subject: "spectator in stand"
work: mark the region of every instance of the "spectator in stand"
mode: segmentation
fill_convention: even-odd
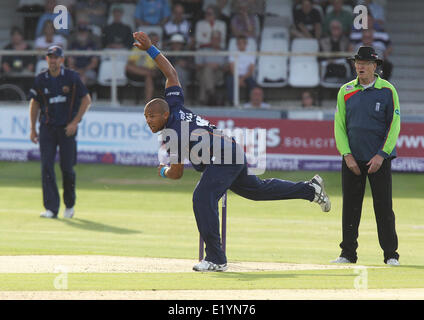
[[[227,60],[226,56],[214,55],[213,52],[219,52],[223,50],[221,38],[221,32],[217,31],[213,31],[211,37],[211,46],[199,49],[199,51],[210,52],[211,56],[196,56],[196,66],[197,70],[196,74],[198,78],[199,90],[199,104],[204,105],[210,105],[214,106],[223,104],[224,102],[223,96],[218,94],[216,90],[217,86],[224,83],[224,75],[227,70]]]
[[[255,72],[256,58],[254,55],[243,55],[243,54],[239,56],[238,65],[238,70],[239,84],[240,88],[246,88],[247,98],[248,100],[250,96],[250,91],[257,85],[253,77]],[[234,57],[230,56],[229,60],[230,66],[229,64],[230,71],[226,78],[227,96],[229,103],[233,103],[234,98],[233,94],[234,90],[234,78],[235,68]],[[244,52],[247,48],[247,37],[243,36],[239,36],[237,39],[237,48],[239,52]]]
[[[211,36],[212,32],[216,31],[220,32],[221,36],[221,48],[226,48],[226,40],[227,28],[225,22],[217,19],[217,10],[216,6],[211,5],[206,8],[205,14],[205,18],[197,22],[195,36],[196,48],[203,48],[212,47]]]
[[[21,87],[24,92],[28,92],[30,90],[33,80],[33,75],[35,67],[35,58],[32,56],[4,55],[2,58],[2,76],[7,79],[7,82],[12,82]],[[5,46],[3,50],[32,50],[31,46],[25,42],[23,32],[19,27],[12,27],[10,33],[10,43]]]
[[[99,63],[99,58],[96,56],[85,56],[69,56],[67,61],[70,68],[78,72],[82,81],[86,86],[90,86],[96,84],[97,74],[97,70]],[[98,50],[98,49],[94,41],[90,41],[89,34],[90,36],[90,31],[87,26],[79,25],[76,40],[71,43],[68,49],[73,50],[85,51]]]
[[[271,105],[265,102],[264,101],[264,93],[262,88],[260,87],[255,87],[251,90],[250,94],[250,98],[249,102],[245,103],[242,107],[250,109],[252,108],[257,109],[269,109]]]
[[[115,49],[131,49],[133,42],[132,31],[130,27],[122,22],[123,12],[123,7],[119,4],[114,4],[111,9],[112,14],[113,18],[113,22],[104,28],[103,35],[102,43],[104,48]]]
[[[366,5],[369,11],[376,21],[378,23],[382,26],[385,24],[385,11],[383,7],[379,4],[372,0],[363,0],[358,2],[361,4]]]
[[[216,18],[221,20],[225,22],[228,26],[230,24],[230,20],[232,12],[232,0],[204,0],[203,3],[203,12],[206,12],[207,8],[211,5],[213,5],[216,9]]]
[[[56,45],[61,47],[65,50],[67,42],[66,40],[63,36],[55,33],[56,29],[54,28],[53,21],[51,20],[46,20],[43,27],[43,32],[41,36],[36,39],[34,45],[35,49],[39,49],[46,50],[51,46]]]
[[[342,24],[339,20],[335,19],[330,22],[330,36],[320,39],[320,48],[322,52],[346,52],[350,51],[350,45],[349,40],[343,33],[343,29]],[[344,79],[350,76],[350,71],[346,67],[346,59],[341,57],[335,57],[327,59],[325,58],[321,60],[321,64],[325,70],[324,79],[333,78]]]
[[[56,0],[46,0],[45,5],[45,13],[41,15],[37,23],[35,34],[35,38],[37,38],[43,35],[44,26],[46,21],[52,21],[60,14],[58,13],[53,13],[54,9],[57,4]],[[69,34],[69,30],[71,30],[73,26],[73,22],[72,17],[68,11],[68,28],[62,29],[58,29],[57,32],[62,35],[66,37]]]
[[[256,40],[259,34],[260,30],[258,30],[259,23],[258,18],[254,15],[249,13],[248,2],[239,0],[237,6],[237,13],[232,17],[231,22],[231,36],[234,37],[244,36],[245,37],[253,38]]]
[[[75,7],[77,15],[84,14],[88,17],[89,23],[91,29],[96,35],[101,36],[101,31],[107,24],[107,4],[100,0],[79,0]]]
[[[313,8],[311,0],[302,0],[301,4],[301,8],[295,9],[294,14],[294,24],[291,29],[291,33],[292,37],[297,38],[313,38],[320,39],[322,31],[321,20],[321,16],[317,9]]]
[[[390,39],[386,37],[386,41],[374,37],[374,29],[365,29],[363,32],[362,41],[355,45],[351,44],[350,51],[356,51],[362,46],[369,46],[373,47],[376,52],[378,56],[383,58],[382,67],[382,73],[381,77],[386,80],[389,80],[392,74],[393,64],[388,60],[389,56],[392,52],[392,48]]]
[[[161,80],[161,73],[157,68],[155,62],[147,55],[142,56],[137,54],[140,50],[133,46],[132,51],[136,54],[129,56],[128,61],[126,67],[126,76],[131,80],[139,82],[144,82],[144,89],[145,101],[146,103],[153,98],[155,81]],[[159,39],[159,35],[153,32],[148,34],[151,40],[153,45],[158,46]]]
[[[188,92],[187,87],[191,79],[191,68],[193,65],[193,58],[191,57],[177,56],[173,56],[169,53],[169,60],[176,70],[179,76],[180,82],[184,92],[186,93]],[[176,51],[174,52],[182,51],[186,50],[186,40],[183,35],[178,33],[174,33],[171,37],[169,43],[169,47],[170,51]]]
[[[389,36],[382,26],[377,22],[375,20],[371,14],[369,13],[367,17],[367,25],[365,29],[370,29],[374,30],[374,35],[375,39],[378,39],[383,41],[384,43],[389,37]],[[355,45],[361,42],[362,40],[362,33],[364,29],[362,28],[356,29],[354,25],[353,24],[352,29],[352,30],[350,34],[350,41]]]
[[[92,25],[90,25],[89,19],[87,15],[85,14],[78,14],[76,20],[76,26],[73,31],[67,39],[67,43],[77,42],[78,31],[79,27],[85,27],[90,30],[89,35],[89,42],[93,42],[95,43],[97,48],[102,48],[102,38],[92,32]]]
[[[258,21],[260,24],[261,29],[263,24],[265,13],[266,0],[246,0],[248,8],[249,8],[249,13],[252,14],[259,19]],[[241,1],[243,0],[239,0],[237,1]],[[257,31],[260,32],[260,30]]]
[[[352,27],[353,19],[353,14],[347,10],[343,9],[344,1],[342,0],[333,0],[333,10],[325,15],[323,25],[323,32],[326,36],[330,34],[330,23],[334,20],[338,20],[341,24],[343,29],[343,33],[347,36],[349,35]]]
[[[176,3],[180,3],[184,8],[185,14],[185,18],[189,20],[193,26],[201,17],[202,15],[202,8],[203,0],[175,0],[172,2]]]
[[[170,19],[171,13],[169,5],[168,0],[139,0],[136,7],[135,15],[136,25],[137,27],[149,25],[159,26],[163,26]]]
[[[304,90],[306,91],[303,91],[301,97],[301,101],[302,107],[307,108],[316,107],[317,105],[316,100],[312,92],[308,90]]]
[[[187,43],[189,48],[192,48],[193,46],[192,40],[190,35],[191,33],[191,24],[188,20],[183,17],[185,16],[184,7],[180,3],[176,3],[173,7],[171,19],[164,25],[164,30],[165,42],[168,42],[171,38],[173,34],[179,34],[184,36],[185,43]]]
[[[34,56],[26,56],[6,55],[2,57],[2,67],[3,75],[6,76],[11,73],[30,73],[34,72],[35,62]],[[12,27],[10,33],[11,39],[10,43],[5,46],[3,50],[32,50],[31,46],[25,42],[24,37],[22,30],[18,27]]]

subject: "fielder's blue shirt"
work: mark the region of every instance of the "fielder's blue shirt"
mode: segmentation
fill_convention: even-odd
[[[171,158],[171,163],[182,163],[186,158],[190,161],[195,170],[202,172],[208,164],[214,163],[219,164],[227,164],[225,155],[231,154],[231,163],[235,163],[237,150],[235,140],[226,136],[214,126],[206,120],[195,114],[190,110],[184,107],[184,97],[182,88],[178,86],[173,86],[165,89],[165,99],[169,106],[170,111],[170,115],[163,131],[162,134],[167,136],[164,142],[167,143],[171,138],[167,129],[172,129],[171,131],[175,132],[178,142],[175,150],[169,149],[168,152]],[[204,143],[208,153],[207,155],[202,155],[202,149],[198,143]],[[221,151],[214,153],[214,147]],[[201,161],[207,158],[207,161]]]
[[[78,73],[72,70],[62,67],[58,76],[56,77],[51,76],[48,70],[42,72],[36,76],[32,89],[30,90],[29,99],[33,98],[39,103],[41,112],[40,117],[40,123],[55,126],[66,126],[77,114],[83,97],[89,92],[81,80]]]

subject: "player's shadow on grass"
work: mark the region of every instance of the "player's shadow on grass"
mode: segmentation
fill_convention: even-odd
[[[101,232],[105,232],[119,234],[134,234],[141,233],[141,231],[137,230],[130,229],[112,226],[96,222],[90,221],[90,220],[74,218],[75,219],[69,220],[71,219],[61,219],[62,222],[69,226],[85,230]]]

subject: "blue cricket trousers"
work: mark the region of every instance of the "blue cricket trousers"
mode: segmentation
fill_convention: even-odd
[[[43,199],[44,207],[56,214],[58,213],[60,204],[60,198],[57,185],[54,167],[57,150],[59,146],[60,165],[63,183],[63,196],[64,202],[67,208],[71,208],[74,206],[76,197],[75,190],[75,185],[76,175],[73,168],[76,163],[76,140],[75,136],[69,137],[65,135],[65,126],[52,126],[41,124],[40,127],[39,139],[41,162]]]
[[[246,164],[217,165],[211,164],[206,167],[193,193],[193,207],[197,225],[199,232],[206,244],[205,248],[206,254],[205,260],[218,264],[222,264],[227,262],[226,256],[221,247],[221,239],[219,229],[219,213],[218,204],[220,199],[227,189],[245,198],[253,200],[273,200],[296,199],[302,199],[313,201],[315,193],[315,189],[306,182],[300,182],[296,183],[279,179],[261,179],[254,175],[248,175]]]

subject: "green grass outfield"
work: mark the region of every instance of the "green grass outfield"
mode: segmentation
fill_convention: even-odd
[[[40,219],[39,214],[42,210],[42,200],[39,162],[15,163],[0,162],[0,255],[100,255],[196,259],[198,251],[198,236],[191,204],[192,192],[200,175],[194,171],[187,169],[181,181],[170,181],[158,177],[155,168],[78,164],[77,169],[77,194],[76,217],[71,220],[63,220],[63,204],[57,220]],[[316,204],[300,200],[255,202],[244,199],[230,192],[228,202],[227,254],[229,261],[250,261],[325,264],[338,256],[341,237],[341,197],[340,174],[336,172],[321,172],[332,201],[332,212],[323,214]],[[368,288],[424,288],[424,175],[395,173],[393,177],[393,190],[401,267],[385,267],[378,241],[369,185],[366,192],[359,234],[358,264],[385,268],[368,268]],[[323,289],[352,288],[356,275],[352,269],[337,270],[315,270],[266,272],[186,273],[77,273],[69,275],[69,290],[89,290],[242,289]],[[0,277],[0,290],[54,290],[52,282],[56,274],[25,274],[3,273]],[[309,179],[313,172],[268,172],[261,177],[274,177],[297,181]],[[57,169],[58,185],[61,186],[61,175]]]

